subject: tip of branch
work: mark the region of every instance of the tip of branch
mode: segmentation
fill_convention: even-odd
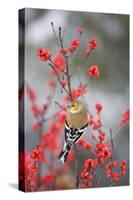
[[[53,21],[52,20],[51,25],[53,25]]]
[[[59,27],[59,32],[61,32],[61,27]]]

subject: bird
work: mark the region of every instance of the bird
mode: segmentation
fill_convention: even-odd
[[[78,140],[85,132],[88,126],[88,111],[86,106],[85,103],[80,100],[74,100],[70,106],[69,105],[69,109],[67,112],[65,124],[64,137],[64,145],[63,149],[59,155],[58,158],[58,160],[61,160],[63,164],[66,162],[68,155],[69,152],[73,146]]]

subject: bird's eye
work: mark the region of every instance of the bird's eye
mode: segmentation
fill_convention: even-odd
[[[74,108],[75,106],[73,103],[72,107]]]

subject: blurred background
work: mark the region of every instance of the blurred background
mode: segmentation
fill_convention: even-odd
[[[25,13],[25,79],[29,85],[37,90],[38,98],[38,104],[45,103],[45,98],[49,93],[48,86],[48,81],[51,80],[50,70],[47,63],[41,62],[40,61],[37,56],[37,52],[38,48],[48,49],[53,55],[53,57],[57,55],[58,49],[50,24],[53,20],[56,31],[60,25],[63,30],[63,36],[64,46],[68,46],[73,39],[76,38],[77,32],[76,34],[77,27],[81,26],[84,30],[81,41],[81,53],[80,60],[74,60],[69,72],[72,74],[72,86],[76,87],[79,82],[76,72],[76,63],[81,61],[84,56],[84,51],[87,47],[87,43],[90,38],[95,37],[98,42],[98,49],[92,53],[88,60],[87,66],[80,68],[81,81],[86,82],[88,81],[87,68],[93,64],[99,65],[101,74],[99,78],[91,82],[88,86],[88,92],[84,96],[89,109],[92,114],[95,112],[95,103],[100,102],[104,107],[101,117],[104,124],[104,130],[108,133],[111,127],[114,131],[118,126],[118,121],[120,120],[122,112],[129,107],[129,15],[98,13],[84,12],[34,9],[26,8]],[[115,139],[114,160],[119,162],[124,159],[129,160],[129,126],[125,125]],[[27,97],[25,97],[25,147],[27,151],[31,151],[37,144],[38,138],[37,134],[33,133],[32,124],[34,122],[34,118],[29,108],[29,101]],[[59,102],[61,97],[60,88],[57,84],[53,101],[50,108],[48,115],[57,110],[54,101],[55,100]],[[119,185],[127,185],[129,182],[129,172],[127,169],[127,174],[125,178],[120,181]],[[81,149],[81,163],[83,163],[85,156]],[[20,20],[20,35],[21,37],[21,29],[23,29],[21,18]],[[23,41],[20,37],[20,50],[23,45]],[[45,168],[44,166],[42,173],[45,173]]]

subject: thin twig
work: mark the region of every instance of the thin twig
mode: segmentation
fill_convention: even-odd
[[[78,151],[77,146],[78,145],[74,144],[75,153],[76,153],[75,159],[75,163],[76,177],[76,183],[75,183],[77,190],[79,187],[79,171],[78,158]]]
[[[72,103],[73,100],[71,91],[71,87],[70,76],[69,72],[68,59],[66,57],[66,67],[67,79],[68,87],[69,95]]]
[[[62,83],[58,74],[54,67],[49,63],[49,65],[54,71],[58,79],[58,80],[60,83],[62,87],[69,96],[69,93]]]
[[[59,35],[60,45],[63,53],[64,46],[63,48],[63,42],[61,32],[61,27],[59,27]]]
[[[113,134],[113,139],[117,136],[122,127],[120,125]]]
[[[57,65],[53,62],[51,58],[49,58],[49,60],[52,64],[53,68],[54,66],[58,69],[64,74],[66,75],[66,72],[63,70]]]
[[[112,132],[112,128],[110,128],[110,140],[112,151],[114,148],[114,144]]]
[[[56,104],[64,111],[65,111],[62,105],[60,105],[56,100],[55,103]]]
[[[90,82],[90,80],[91,80],[93,79],[89,79],[89,81],[84,85],[84,89],[86,89],[86,88]]]
[[[84,61],[79,63],[78,65],[79,66],[75,65],[80,68],[81,67],[84,65],[86,65],[88,61],[88,59],[90,56],[93,50],[94,49],[90,49],[90,52],[89,57],[88,55]]]
[[[59,46],[59,43],[58,38],[56,34],[53,22],[51,22],[51,25],[54,36],[56,40],[57,46]]]

